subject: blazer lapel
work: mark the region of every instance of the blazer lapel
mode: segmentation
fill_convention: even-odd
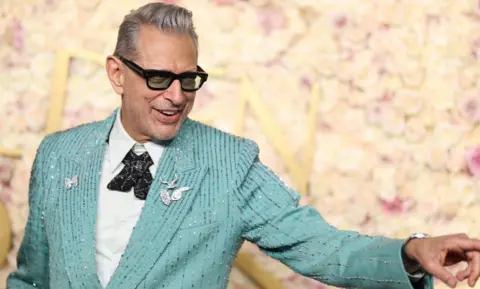
[[[161,158],[160,163],[140,217],[133,231],[129,242],[118,267],[107,286],[107,289],[122,288],[135,288],[140,283],[155,264],[174,236],[193,203],[197,192],[206,173],[206,168],[193,162],[193,141],[187,137],[190,123],[186,122],[173,142],[168,145]],[[188,191],[184,192],[180,200],[173,201],[168,206],[162,201],[161,192],[169,187],[163,181],[171,182],[177,177],[176,188],[189,187]]]
[[[101,288],[97,273],[96,262],[95,232],[99,183],[106,144],[106,139],[115,118],[115,113],[106,120],[100,123],[88,133],[89,136],[82,140],[81,136],[73,140],[73,146],[78,145],[77,153],[67,157],[62,157],[59,162],[59,191],[57,200],[59,217],[59,223],[66,268],[73,288]],[[75,152],[76,146],[70,149]]]

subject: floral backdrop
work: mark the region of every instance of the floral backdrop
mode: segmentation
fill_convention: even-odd
[[[230,132],[235,130],[237,104],[244,76],[249,78],[288,141],[287,145],[300,162],[304,161],[305,142],[310,137],[306,128],[309,97],[313,87],[320,87],[321,96],[315,128],[315,153],[310,174],[308,194],[301,200],[318,208],[329,222],[343,229],[359,230],[364,233],[403,237],[419,230],[433,235],[464,232],[478,237],[480,232],[476,219],[480,210],[479,191],[480,161],[480,38],[480,8],[477,0],[359,0],[355,1],[321,0],[173,0],[193,11],[200,40],[200,65],[208,71],[220,69],[224,74],[210,79],[198,95],[194,114],[210,116],[213,125]],[[106,55],[113,51],[117,27],[128,10],[151,1],[133,0],[0,0],[0,147],[21,149],[24,157],[14,160],[2,157],[0,161],[0,200],[7,206],[14,231],[14,246],[8,259],[8,266],[0,271],[0,288],[4,286],[6,274],[15,267],[15,257],[28,214],[27,189],[29,174],[36,148],[44,135],[55,56],[59,49],[82,49]],[[70,67],[62,129],[104,118],[119,104],[119,98],[112,92],[102,67],[91,61],[74,58]],[[290,173],[252,114],[247,113],[242,134],[259,142],[263,161],[293,186]],[[328,288],[319,283],[298,276],[281,264],[263,256],[253,245],[244,247],[258,262],[284,283],[286,288]],[[241,272],[233,269],[230,288],[256,288]]]

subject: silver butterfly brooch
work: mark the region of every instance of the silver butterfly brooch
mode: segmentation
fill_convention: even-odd
[[[67,189],[71,189],[72,187],[76,187],[78,184],[78,178],[77,176],[73,176],[72,179],[66,178],[65,179],[65,186]]]

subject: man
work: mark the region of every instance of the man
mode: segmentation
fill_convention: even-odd
[[[8,289],[51,288],[59,289],[78,288],[226,288],[232,263],[244,239],[256,244],[267,254],[283,262],[299,273],[339,287],[382,288],[432,288],[432,275],[454,287],[457,281],[467,280],[473,287],[480,274],[480,241],[461,235],[434,237],[417,234],[405,240],[365,236],[349,231],[340,231],[327,224],[315,208],[298,206],[299,196],[280,181],[258,158],[258,147],[251,141],[230,135],[187,118],[195,99],[195,93],[209,77],[197,64],[198,43],[190,12],[177,6],[153,3],[131,12],[120,26],[117,45],[113,56],[107,58],[106,69],[114,91],[122,97],[121,108],[105,120],[77,127],[50,135],[42,141],[33,165],[29,194],[30,210],[24,238],[18,256],[18,270],[9,276],[7,284]],[[443,266],[467,260],[469,267],[453,277]]]

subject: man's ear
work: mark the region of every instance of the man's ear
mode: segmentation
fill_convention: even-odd
[[[117,94],[122,95],[123,93],[124,75],[124,71],[123,64],[117,57],[113,56],[108,56],[106,59],[106,69],[108,77],[112,86],[112,87]]]

